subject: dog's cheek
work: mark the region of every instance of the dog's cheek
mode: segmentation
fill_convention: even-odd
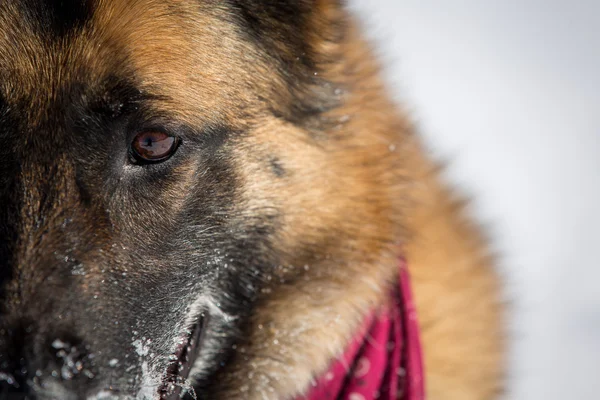
[[[162,233],[170,227],[175,217],[182,208],[189,192],[195,170],[193,166],[185,165],[172,170],[166,168],[164,173],[154,173],[144,170],[143,167],[127,166],[131,171],[125,171],[114,192],[108,200],[111,219],[116,229],[142,239],[149,239]]]
[[[310,133],[290,123],[274,118],[266,118],[255,125],[249,134],[239,140],[232,151],[240,187],[234,214],[241,216],[241,224],[245,224],[247,230],[262,231],[264,234],[259,245],[264,257],[271,259],[275,267],[284,265],[292,268],[278,268],[269,272],[282,279],[302,272],[295,268],[312,263],[311,259],[316,254],[323,254],[319,249],[326,245],[324,238],[330,234],[322,230],[322,226],[336,226],[326,222],[338,213],[334,212],[338,205],[335,201],[323,201],[327,199],[335,199],[331,191],[341,190],[336,183],[342,180],[341,176],[330,163],[324,143],[317,143]]]

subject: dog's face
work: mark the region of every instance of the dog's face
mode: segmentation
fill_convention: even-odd
[[[0,3],[0,257],[1,269],[0,372],[4,393],[28,393],[30,397],[72,399],[108,395],[125,398],[178,398],[179,392],[193,380],[198,391],[215,385],[215,375],[232,358],[231,352],[244,335],[256,303],[278,291],[272,288],[306,280],[311,267],[336,255],[337,248],[360,228],[369,230],[361,209],[380,215],[383,207],[372,192],[367,205],[357,208],[354,202],[366,193],[335,153],[342,138],[325,132],[345,123],[346,117],[325,116],[341,99],[344,89],[319,77],[318,52],[341,38],[319,26],[319,16],[334,12],[329,2],[184,1],[68,1],[20,0]],[[352,249],[370,247],[375,254],[382,245],[375,238],[367,243],[351,242]],[[379,233],[391,230],[391,221],[377,222]],[[362,163],[372,155],[363,154]]]

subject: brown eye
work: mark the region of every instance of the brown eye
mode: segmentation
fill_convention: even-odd
[[[147,131],[136,135],[131,144],[131,152],[133,159],[139,163],[152,163],[164,161],[173,155],[178,145],[178,139],[175,137],[159,131]]]

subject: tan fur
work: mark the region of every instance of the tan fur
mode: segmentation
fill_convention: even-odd
[[[260,80],[269,71],[259,62],[249,69],[244,63],[236,66],[234,54],[253,51],[232,40],[224,55],[221,45],[211,45],[219,38],[232,37],[232,32],[214,32],[215,28],[197,31],[197,26],[215,26],[196,20],[189,34],[202,41],[205,54],[195,54],[187,32],[172,43],[159,41],[136,45],[136,31],[125,45],[138,51],[136,69],[147,77],[146,84],[169,94],[168,105],[188,119],[201,117],[206,110],[252,129],[252,134],[235,145],[244,192],[240,210],[262,215],[273,209],[284,212],[283,228],[276,243],[290,255],[290,262],[274,280],[295,279],[296,284],[266,290],[253,322],[248,342],[239,346],[236,362],[223,374],[222,399],[285,399],[301,392],[342,350],[365,314],[380,304],[397,273],[397,257],[405,253],[411,270],[423,332],[428,390],[431,399],[491,399],[499,390],[502,365],[501,319],[496,280],[478,232],[460,216],[461,208],[439,181],[434,164],[422,157],[423,152],[408,123],[389,100],[370,51],[355,30],[340,49],[323,43],[322,50],[341,52],[341,63],[327,66],[325,76],[349,91],[339,94],[344,105],[326,117],[335,121],[327,134],[339,138],[316,145],[306,140],[306,133],[284,121],[273,119],[247,94],[261,86],[265,91],[271,83]],[[288,180],[273,183],[261,160],[275,153],[291,175]],[[318,231],[321,226],[339,230],[339,242],[323,243]],[[240,120],[236,105],[255,104],[254,120]],[[186,87],[202,84],[202,92],[190,92]],[[120,37],[128,26],[113,27]],[[322,259],[314,259],[313,248],[319,248]],[[239,92],[222,93],[222,88],[238,88]],[[131,9],[133,14],[150,12]],[[229,72],[222,74],[225,61]],[[202,59],[209,53],[210,63]],[[222,56],[222,64],[214,61]]]
[[[343,136],[348,132],[362,132],[335,143],[338,149],[315,149],[301,140],[290,149],[294,136],[293,128],[265,123],[253,138],[261,143],[251,149],[275,146],[292,171],[301,170],[297,185],[277,188],[277,183],[252,188],[248,199],[262,199],[279,196],[256,206],[283,207],[288,210],[302,209],[296,219],[292,213],[284,240],[297,244],[313,236],[316,226],[311,227],[311,214],[303,216],[305,209],[324,214],[313,216],[317,224],[326,221],[333,227],[342,227],[340,236],[349,235],[357,248],[327,248],[328,259],[310,263],[305,283],[296,284],[267,297],[255,319],[254,331],[247,347],[241,348],[240,364],[231,368],[231,387],[224,398],[273,399],[291,398],[306,386],[311,377],[322,372],[332,358],[339,354],[364,314],[381,302],[396,274],[398,256],[406,255],[414,281],[414,288],[423,331],[428,394],[430,399],[492,399],[500,392],[503,366],[502,321],[497,279],[484,243],[475,227],[464,218],[461,205],[440,181],[436,166],[424,156],[424,152],[410,125],[389,100],[366,45],[355,31],[343,47],[343,64],[332,66],[329,74],[341,84],[349,83],[354,89],[344,100],[344,106],[329,117],[338,121],[329,134]],[[277,137],[268,138],[264,129],[286,137],[285,145],[270,144]],[[248,179],[257,182],[269,182],[255,178],[259,172],[246,165]],[[318,237],[308,245],[318,247]],[[315,171],[308,170],[304,161],[311,164]],[[241,148],[239,156],[243,159],[245,149]],[[392,225],[399,222],[402,232]],[[360,227],[360,232],[352,232],[353,227]],[[327,204],[320,204],[325,197]]]
[[[100,1],[93,20],[68,49],[56,45],[55,54],[46,60],[56,63],[53,73],[59,75],[63,64],[83,65],[82,70],[65,72],[102,80],[121,60],[113,56],[126,49],[132,63],[130,67],[144,91],[160,95],[155,108],[168,111],[190,124],[200,125],[220,120],[246,133],[230,143],[240,188],[233,218],[280,216],[280,226],[273,238],[273,251],[286,254],[288,262],[272,275],[273,286],[264,289],[244,342],[238,345],[233,361],[222,371],[215,399],[291,399],[305,389],[342,350],[366,314],[381,305],[397,277],[398,259],[403,255],[409,262],[423,334],[428,398],[434,400],[461,400],[492,399],[501,391],[503,363],[502,316],[497,278],[492,268],[493,263],[478,230],[463,217],[461,205],[441,182],[435,164],[426,157],[409,121],[391,101],[368,46],[361,38],[356,24],[331,1],[319,1],[315,15],[313,45],[317,52],[336,61],[322,63],[317,73],[333,83],[339,106],[319,117],[313,126],[300,127],[270,112],[293,98],[257,51],[228,23],[217,2],[181,1]],[[0,82],[2,92],[30,92],[39,87],[52,88],[56,76],[40,75],[33,54],[40,54],[39,43],[34,40],[19,54],[20,64],[11,71],[20,74],[21,88]],[[341,41],[324,39],[330,18],[345,19],[351,28]],[[193,178],[193,165],[181,171],[182,181],[168,194],[175,208],[183,201],[183,189]],[[274,157],[285,169],[286,179],[275,180],[265,160]],[[7,66],[13,54],[0,54],[0,68]],[[256,95],[266,94],[267,100]]]

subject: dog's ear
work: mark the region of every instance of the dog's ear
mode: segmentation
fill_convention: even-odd
[[[282,99],[271,106],[280,116],[299,125],[311,126],[324,120],[318,117],[324,112],[337,106],[339,97],[335,93],[335,86],[330,84],[327,71],[343,59],[342,50],[348,27],[347,17],[342,0],[228,0],[240,24],[240,31],[249,38],[281,73],[281,80],[272,80],[274,87],[274,97]]]
[[[323,58],[330,58],[334,45],[342,41],[345,33],[346,17],[343,0],[229,0],[245,27],[244,31],[249,33],[262,46],[272,55],[281,60],[294,62],[300,59],[305,65],[314,67],[319,64]]]

